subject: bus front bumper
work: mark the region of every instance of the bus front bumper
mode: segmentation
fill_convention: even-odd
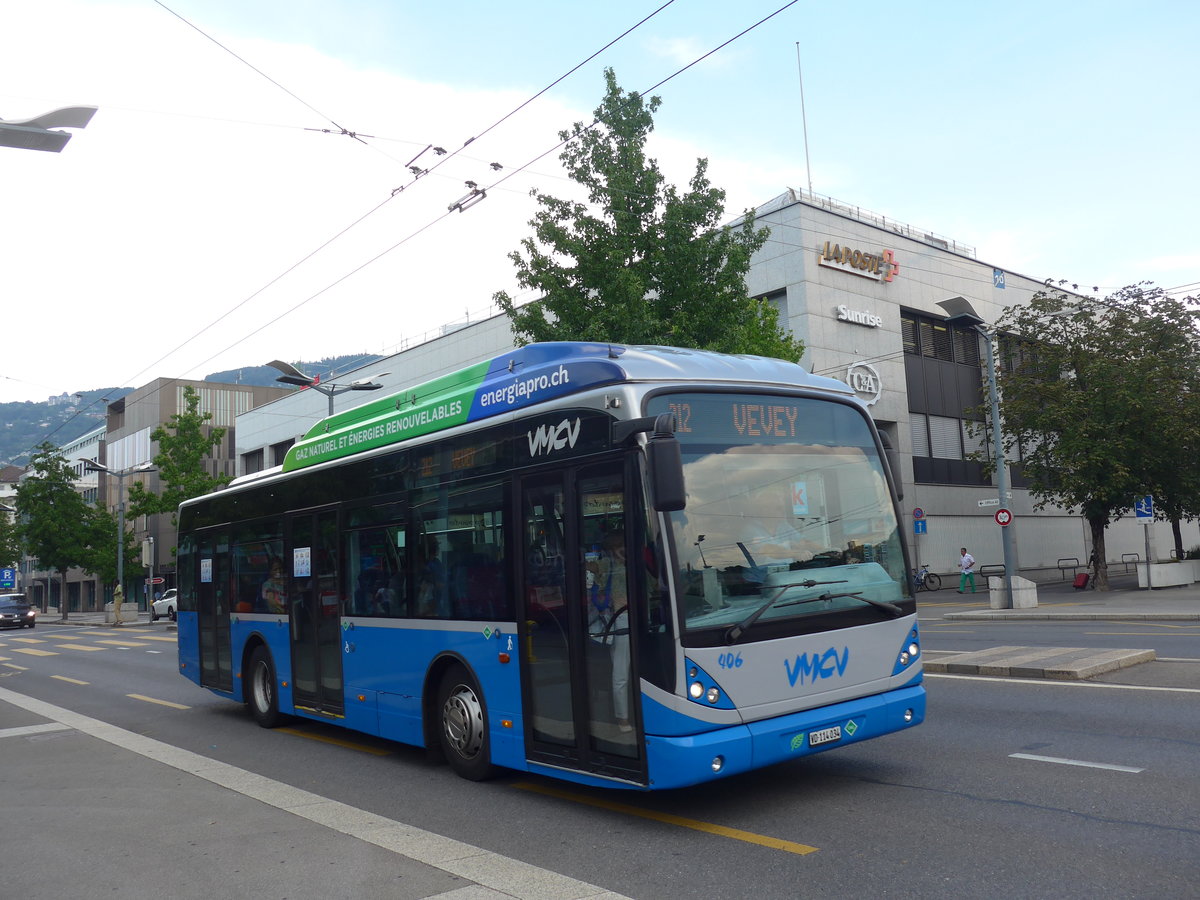
[[[925,688],[918,684],[906,688],[783,716],[689,736],[646,736],[649,765],[650,787],[657,789],[689,786],[840,747],[910,728],[922,722],[925,714]]]

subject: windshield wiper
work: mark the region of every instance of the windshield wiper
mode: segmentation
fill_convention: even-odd
[[[821,581],[809,580],[781,585],[773,596],[765,603],[757,608],[748,616],[725,631],[725,644],[731,645],[737,642],[745,632],[765,613],[771,608],[803,604],[849,597],[853,597],[875,607],[886,610],[894,618],[904,615],[904,611],[896,604],[867,597],[860,592],[823,593],[813,597],[799,598],[780,603],[778,601],[787,589],[798,587],[807,588],[826,584],[847,583],[843,580]]]
[[[815,586],[839,583],[846,583],[846,579],[827,581],[818,581],[809,579],[804,581],[778,585],[776,591],[765,603],[761,605],[745,618],[728,629],[725,634],[725,642],[730,645],[736,642],[746,630],[756,622],[761,615],[774,606],[786,590],[797,587],[810,588]],[[794,602],[806,602],[810,600],[817,600],[821,597],[814,597]]]

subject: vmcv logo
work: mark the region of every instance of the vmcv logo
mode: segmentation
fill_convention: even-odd
[[[843,647],[840,656],[835,648],[831,647],[822,653],[801,654],[796,657],[794,665],[784,660],[785,667],[790,686],[795,687],[798,680],[801,685],[814,682],[820,679],[833,677],[835,673],[839,677],[844,676],[848,661],[849,652],[848,647]]]
[[[548,454],[566,447],[574,448],[580,433],[581,425],[581,420],[577,418],[572,422],[567,418],[557,425],[542,425],[535,431],[527,432],[530,456],[536,456],[544,453]]]

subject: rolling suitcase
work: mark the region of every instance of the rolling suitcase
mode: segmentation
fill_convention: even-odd
[[[1074,589],[1079,590],[1087,589],[1090,577],[1088,573],[1080,573],[1075,576],[1073,583]]]

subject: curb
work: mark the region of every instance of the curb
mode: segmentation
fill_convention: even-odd
[[[1113,671],[1156,660],[1155,650],[1123,649],[1098,650],[1094,648],[1061,648],[1006,646],[986,650],[947,654],[936,660],[924,659],[923,671],[933,674],[960,674],[1005,677],[1038,678],[1052,680],[1083,680]]]

